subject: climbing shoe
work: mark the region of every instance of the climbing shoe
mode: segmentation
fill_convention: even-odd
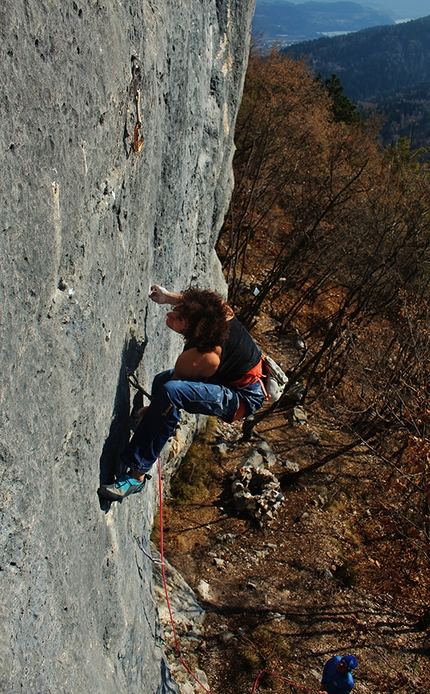
[[[142,481],[136,480],[133,476],[128,473],[124,473],[119,476],[115,482],[107,485],[101,485],[98,491],[100,495],[109,499],[120,501],[132,494],[140,492],[143,488],[145,486],[146,478]]]

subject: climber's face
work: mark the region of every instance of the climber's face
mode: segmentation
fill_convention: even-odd
[[[166,325],[171,329],[176,332],[183,335],[187,327],[187,323],[186,319],[181,316],[181,314],[178,310],[174,309],[174,310],[168,312],[166,316]]]

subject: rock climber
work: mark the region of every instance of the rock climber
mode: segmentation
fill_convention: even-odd
[[[140,492],[145,484],[146,476],[168,440],[172,435],[180,418],[180,409],[190,413],[216,416],[230,422],[252,414],[262,406],[265,396],[261,381],[262,372],[261,351],[251,336],[221,297],[213,291],[190,288],[179,294],[171,292],[159,285],[153,284],[149,296],[156,304],[167,304],[172,307],[166,317],[166,325],[185,339],[184,349],[177,359],[174,368],[156,375],[152,385],[152,398],[141,419],[132,438],[121,456],[122,462],[128,470],[119,476],[114,483],[101,485],[99,494],[113,500],[121,501],[131,494]]]
[[[331,694],[349,694],[354,686],[354,680],[351,671],[358,667],[358,660],[352,655],[336,656],[329,659],[324,665],[321,684],[321,691]]]

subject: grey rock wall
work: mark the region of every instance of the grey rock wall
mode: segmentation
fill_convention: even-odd
[[[148,288],[154,280],[177,290],[192,283],[225,291],[213,247],[228,204],[232,183],[233,130],[244,78],[254,0],[3,0],[0,7],[1,123],[2,174],[0,180],[1,220],[1,373],[0,686],[2,692],[93,694],[175,692],[159,642],[160,626],[153,599],[151,568],[137,542],[148,543],[156,502],[155,479],[143,494],[102,509],[96,491],[100,482],[117,472],[118,455],[128,438],[131,393],[124,374],[133,369],[148,389],[154,373],[171,365],[182,345],[164,326],[165,309],[148,302]],[[140,154],[131,150],[136,117],[132,84],[132,55],[141,59],[141,120],[145,142]],[[193,422],[179,437],[186,449]],[[174,470],[178,452],[165,464],[166,474]]]

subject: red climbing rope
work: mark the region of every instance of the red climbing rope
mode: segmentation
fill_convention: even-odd
[[[158,460],[159,500],[160,536],[160,552],[162,577],[166,600],[167,605],[170,617],[176,651],[179,659],[182,664],[195,681],[201,686],[204,691],[210,694],[210,690],[203,685],[192,671],[182,656],[178,639],[172,611],[169,597],[165,569],[164,555],[163,522],[163,502],[162,483],[161,460],[159,455]]]

